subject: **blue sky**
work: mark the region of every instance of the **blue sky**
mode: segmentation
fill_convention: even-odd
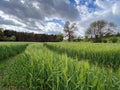
[[[0,27],[11,29],[18,31],[32,32],[39,33],[54,34],[63,33],[63,28],[66,21],[68,20],[72,22],[76,22],[78,27],[78,32],[75,33],[79,36],[83,36],[90,23],[94,21],[102,19],[103,20],[105,20],[109,22],[113,22],[117,25],[117,29],[120,29],[120,0],[0,0]]]

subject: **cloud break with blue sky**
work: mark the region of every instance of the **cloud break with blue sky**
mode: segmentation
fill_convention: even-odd
[[[12,29],[18,31],[32,32],[37,33],[54,34],[63,33],[63,31],[64,25],[66,21],[76,22],[78,27],[78,31],[77,34],[82,36],[88,27],[91,22],[98,20],[105,20],[110,22],[114,22],[117,26],[117,29],[120,29],[120,0],[0,0],[0,27],[8,29]]]

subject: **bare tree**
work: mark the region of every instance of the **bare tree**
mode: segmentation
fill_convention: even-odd
[[[74,39],[75,37],[74,32],[78,30],[77,29],[76,23],[69,24],[71,23],[68,21],[65,23],[64,29],[65,35],[66,38],[67,36],[68,40],[69,41],[70,41]]]
[[[109,35],[113,34],[115,29],[114,30],[115,24],[113,23],[109,23],[103,20],[99,20],[97,21],[96,21],[90,24],[90,26],[86,32],[85,31],[85,36],[91,38],[98,38]]]

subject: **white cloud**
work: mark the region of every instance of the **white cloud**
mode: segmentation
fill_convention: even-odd
[[[77,5],[70,4],[70,1],[68,0],[0,0],[0,25],[8,28],[12,28],[17,30],[30,31],[44,33],[54,33],[63,32],[63,26],[58,22],[45,22],[51,20],[51,21],[54,19],[59,20],[63,23],[67,20],[74,22],[74,21],[78,23],[78,26],[79,30],[77,33],[81,35],[83,35],[85,31],[88,27],[90,23],[96,20],[103,19],[114,22],[120,27],[120,1],[116,0],[95,0],[97,1],[89,0],[83,1],[81,0],[75,0],[75,1]],[[84,2],[85,1],[85,3],[84,5],[80,4],[80,2]],[[89,7],[89,4],[94,4],[93,6]],[[92,7],[93,11],[91,13],[91,9]],[[93,7],[94,5],[94,9]]]
[[[15,24],[18,25],[23,26],[21,27],[26,27],[26,24],[22,23],[20,19],[12,15],[7,15],[2,11],[0,11],[0,17],[5,21],[10,21]]]
[[[83,6],[78,6],[76,7],[78,10],[81,17],[85,15],[89,14],[89,8],[85,5],[81,5]]]
[[[59,33],[63,33],[63,28],[60,24],[51,22],[48,22],[44,28],[45,30],[45,32],[49,33],[49,34],[53,32],[54,33],[58,34]]]
[[[0,13],[0,24],[5,26],[6,25],[11,28],[13,26],[20,26],[22,28],[29,30],[37,31],[42,32],[41,30],[47,30],[44,28],[50,29],[54,31],[54,30],[58,31],[60,27],[59,25],[51,24],[54,26],[51,26],[45,22],[45,19],[48,18],[52,18],[57,17],[58,19],[65,20],[76,21],[79,16],[78,10],[77,10],[75,6],[71,5],[69,0],[0,0],[0,11],[3,13]],[[14,27],[13,29],[15,29]],[[46,27],[47,26],[49,27]]]
[[[11,0],[3,0],[9,2]]]
[[[110,1],[104,0],[105,1],[100,0],[96,0],[95,4],[99,6],[100,8],[107,9],[109,8],[111,4]]]
[[[100,8],[102,9],[98,9],[91,13],[90,11],[89,13],[89,9],[86,5],[82,5],[81,8],[79,5],[80,10],[78,11],[83,12],[80,16],[81,16],[81,20],[77,23],[80,23],[78,24],[79,30],[81,34],[84,34],[85,30],[86,31],[90,24],[91,23],[97,20],[105,20],[109,22],[114,22],[118,27],[116,28],[120,27],[120,21],[119,23],[120,19],[120,2],[116,1],[102,0],[104,1],[100,0],[96,0],[95,3],[99,8]]]
[[[24,4],[25,4],[25,1],[24,0],[20,0],[21,3]]]
[[[118,1],[118,2],[114,4],[112,8],[113,14],[118,15],[120,16],[120,1]]]
[[[75,0],[76,4],[78,5],[79,4],[81,0]]]
[[[38,2],[33,2],[32,5],[33,3],[33,7],[39,10],[40,9],[39,4]]]

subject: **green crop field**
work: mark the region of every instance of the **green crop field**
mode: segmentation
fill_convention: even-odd
[[[31,43],[17,42],[19,43],[13,42],[3,42],[5,43],[0,43],[0,90],[120,90],[120,44],[118,43],[114,44],[110,43],[102,44],[104,43],[81,43],[73,42],[67,43],[69,42],[51,43]]]

